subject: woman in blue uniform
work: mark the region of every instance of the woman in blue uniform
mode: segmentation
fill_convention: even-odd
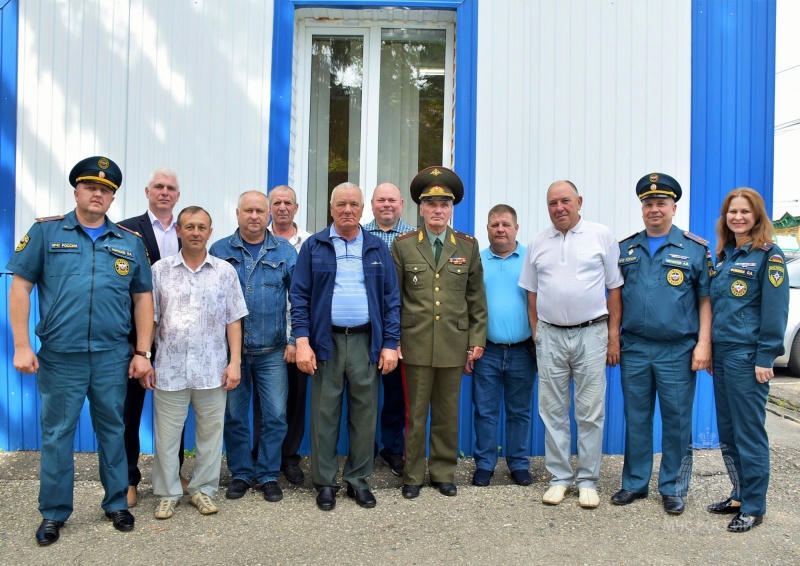
[[[784,254],[772,241],[772,225],[762,197],[751,188],[739,188],[728,194],[723,202],[717,226],[716,264],[709,263],[711,275],[713,370],[718,429],[722,454],[733,488],[729,499],[708,506],[708,512],[720,514],[736,514],[726,528],[732,532],[745,532],[761,524],[766,510],[766,499],[770,470],[768,437],[765,429],[766,403],[775,358],[783,353],[783,339],[788,317],[789,285],[786,276]]]

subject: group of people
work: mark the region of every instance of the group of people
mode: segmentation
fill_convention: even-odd
[[[152,475],[156,519],[170,519],[184,493],[201,514],[216,514],[223,441],[232,478],[225,497],[238,500],[257,484],[267,502],[281,501],[280,474],[295,485],[305,483],[298,452],[304,433],[307,375],[311,375],[311,477],[319,510],[334,510],[340,486],[337,446],[345,397],[350,448],[342,474],[347,496],[366,509],[377,505],[368,483],[377,454],[402,481],[402,497],[417,498],[426,478],[444,496],[455,496],[461,375],[472,374],[475,433],[473,486],[489,486],[496,468],[501,400],[505,399],[505,456],[514,483],[531,485],[528,456],[534,380],[539,370],[539,414],[545,426],[545,465],[552,478],[541,502],[558,506],[574,485],[582,508],[597,508],[605,408],[606,367],[620,364],[627,427],[622,487],[610,500],[625,505],[647,496],[653,464],[653,417],[657,393],[664,427],[658,485],[666,513],[682,513],[692,468],[691,424],[696,370],[713,371],[720,444],[733,489],[728,499],[708,506],[709,512],[736,514],[727,529],[742,533],[762,523],[770,471],[764,409],[774,360],[780,353],[789,309],[784,254],[771,242],[771,224],[762,199],[753,189],[735,189],[723,202],[714,257],[703,239],[672,225],[681,186],[671,176],[654,172],[637,183],[645,229],[617,243],[608,227],[581,218],[582,197],[571,181],[556,181],[546,191],[551,226],[537,233],[526,248],[517,241],[518,217],[512,206],[497,204],[487,214],[488,247],[481,251],[475,238],[450,228],[454,207],[463,199],[464,187],[456,172],[440,166],[420,170],[409,188],[422,220],[416,229],[401,221],[404,202],[396,185],[380,183],[371,199],[374,220],[362,227],[363,191],[351,182],[337,185],[330,196],[331,225],[312,235],[296,226],[297,196],[288,185],[240,194],[236,210],[238,230],[207,247],[213,232],[211,214],[195,205],[173,214],[181,193],[175,171],[156,169],[146,187],[147,213],[115,224],[105,216],[123,179],[114,161],[97,155],[78,162],[69,175],[77,207],[65,216],[40,218],[22,239],[6,268],[13,273],[9,301],[17,370],[36,374],[41,398],[42,449],[39,506],[43,519],[35,535],[40,546],[55,542],[73,509],[73,441],[80,410],[87,396],[97,438],[105,514],[119,531],[133,530],[138,482],[139,428],[145,391],[153,390],[155,447]],[[183,430],[190,403],[194,409],[196,457],[191,479],[182,477]],[[40,296],[39,353],[32,351],[27,328],[34,284]],[[570,405],[577,423],[578,469],[571,467]],[[385,399],[378,415],[381,382]]]

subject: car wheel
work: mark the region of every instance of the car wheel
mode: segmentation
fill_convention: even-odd
[[[788,368],[791,373],[796,376],[800,377],[800,332],[798,332],[795,337],[793,341],[789,358],[788,364]]]

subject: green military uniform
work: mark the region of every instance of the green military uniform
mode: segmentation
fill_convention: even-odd
[[[444,243],[438,265],[435,260],[430,241],[425,230],[416,230],[397,237],[391,250],[397,270],[401,297],[401,346],[405,366],[408,407],[404,484],[422,485],[425,472],[425,436],[429,404],[431,412],[431,431],[429,468],[431,482],[452,482],[457,462],[458,448],[458,417],[460,382],[469,346],[485,346],[488,317],[478,242],[471,236],[457,232],[448,227],[444,235]]]

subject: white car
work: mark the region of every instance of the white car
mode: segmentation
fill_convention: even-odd
[[[787,263],[787,271],[790,287],[790,298],[788,322],[784,339],[785,354],[776,359],[774,363],[775,367],[788,367],[789,371],[796,376],[800,377],[800,259],[795,260]]]

